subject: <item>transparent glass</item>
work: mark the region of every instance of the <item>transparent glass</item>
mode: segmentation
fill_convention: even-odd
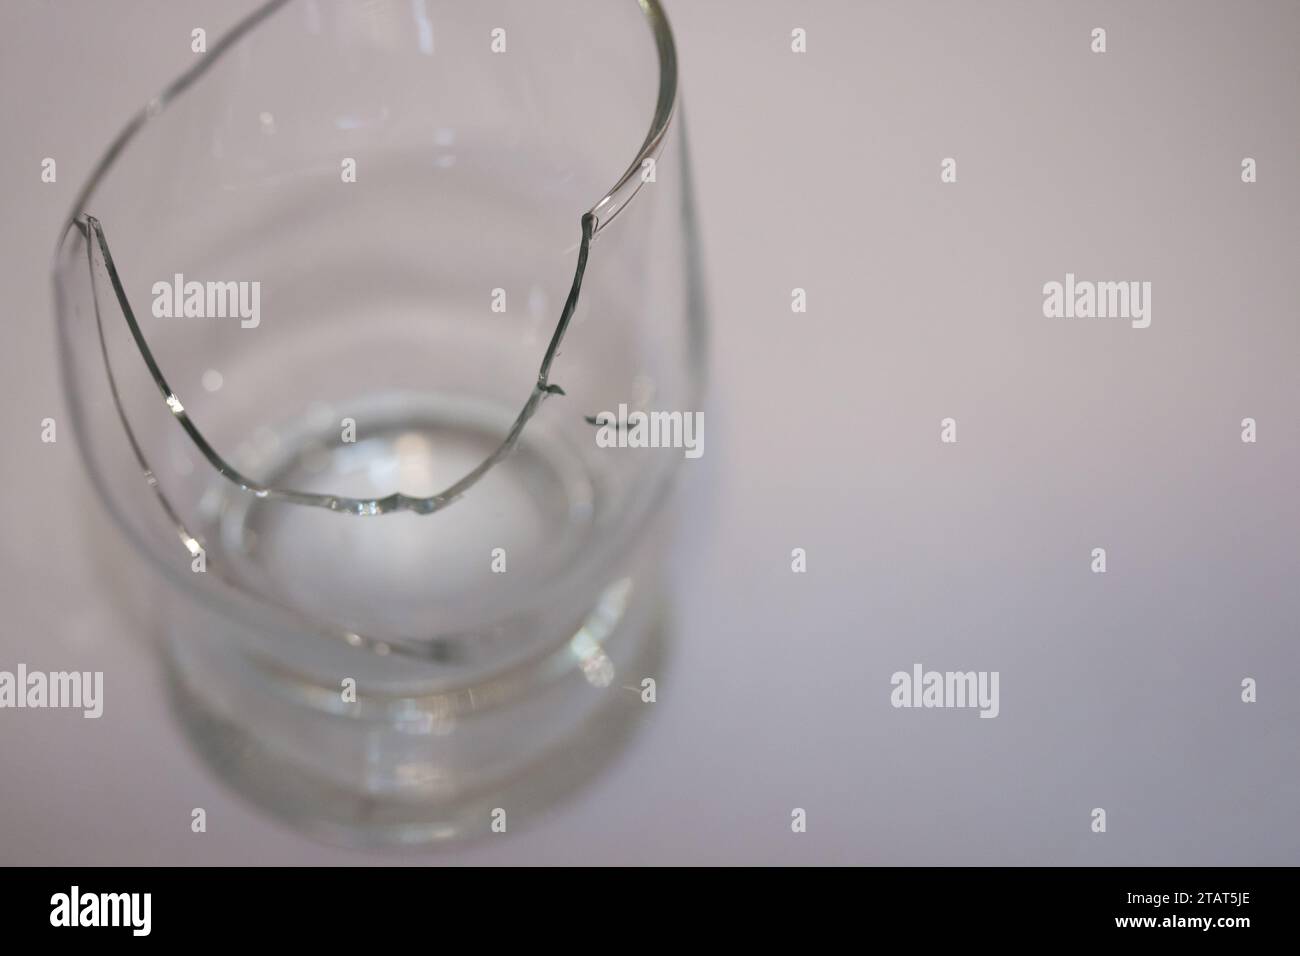
[[[597,438],[616,410],[694,414],[698,409],[703,343],[699,270],[672,35],[656,0],[438,2],[434,0],[274,0],[196,55],[196,65],[138,114],[113,144],[76,202],[55,257],[61,356],[79,443],[96,487],[127,536],[157,569],[177,705],[199,747],[246,796],[301,824],[343,839],[410,843],[490,829],[492,809],[530,811],[540,796],[569,788],[641,704],[641,680],[654,676],[664,499],[683,447],[623,447]]]

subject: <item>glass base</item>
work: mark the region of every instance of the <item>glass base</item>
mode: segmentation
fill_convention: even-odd
[[[494,686],[460,688],[454,700],[486,699],[487,706],[456,715],[430,716],[447,707],[430,699],[392,699],[381,713],[353,714],[332,704],[339,696],[333,688],[307,688],[259,666],[255,660],[230,648],[195,642],[192,635],[176,635],[169,662],[172,702],[194,748],[219,777],[254,805],[326,842],[354,846],[416,846],[453,839],[513,831],[582,788],[618,755],[656,705],[642,700],[642,679],[662,676],[667,650],[664,606],[652,592],[635,595],[616,585],[558,655],[556,672],[510,699]],[[610,601],[623,605],[617,621],[610,618]],[[592,633],[606,635],[593,645]]]

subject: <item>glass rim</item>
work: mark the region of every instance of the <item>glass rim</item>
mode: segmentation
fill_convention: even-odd
[[[632,161],[610,189],[589,209],[583,218],[591,217],[593,238],[624,209],[643,184],[641,172],[644,163],[657,157],[671,125],[678,99],[678,70],[675,41],[661,0],[636,0],[650,27],[656,47],[659,71],[655,106],[646,136]],[[159,115],[220,59],[226,51],[261,23],[294,0],[267,0],[262,4],[219,38],[207,55],[166,86],[130,119],[99,158],[74,200],[57,239],[60,246],[67,230],[75,226],[89,199],[125,148],[145,124]]]

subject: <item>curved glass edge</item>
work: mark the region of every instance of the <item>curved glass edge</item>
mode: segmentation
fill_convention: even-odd
[[[659,81],[655,110],[647,136],[632,163],[611,189],[580,220],[581,234],[573,282],[531,391],[505,438],[480,464],[442,491],[428,496],[411,496],[398,491],[370,498],[273,488],[243,475],[215,450],[186,413],[184,403],[167,382],[133,314],[101,223],[84,209],[95,189],[137,131],[187,89],[233,45],[292,0],[269,0],[216,42],[207,57],[179,77],[127,124],[110,146],[79,193],[63,232],[78,228],[92,246],[97,246],[121,311],[142,358],[169,409],[203,457],[223,476],[243,491],[262,498],[360,516],[372,516],[398,512],[432,514],[455,502],[515,448],[524,428],[549,395],[564,395],[564,389],[549,381],[550,370],[577,306],[590,248],[600,229],[611,223],[649,179],[645,169],[659,157],[675,110],[677,94],[677,60],[670,27],[659,0],[637,0],[654,34],[659,62]],[[192,554],[198,544],[177,519],[178,536]],[[152,473],[132,437],[144,475],[156,488]],[[129,436],[132,428],[119,402],[118,411]],[[172,519],[176,515],[164,497],[162,504]]]

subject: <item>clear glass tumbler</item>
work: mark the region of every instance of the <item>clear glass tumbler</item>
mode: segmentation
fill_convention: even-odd
[[[108,151],[73,207],[55,262],[62,363],[79,442],[93,480],[123,531],[157,569],[176,700],[198,746],[246,796],[297,822],[340,839],[408,843],[488,829],[547,769],[594,761],[591,728],[612,729],[609,707],[640,699],[652,656],[664,495],[680,460],[697,455],[678,444],[609,441],[636,411],[691,417],[698,409],[703,340],[699,270],[672,36],[658,0],[369,0],[274,0],[195,54],[196,64],[134,118]]]

